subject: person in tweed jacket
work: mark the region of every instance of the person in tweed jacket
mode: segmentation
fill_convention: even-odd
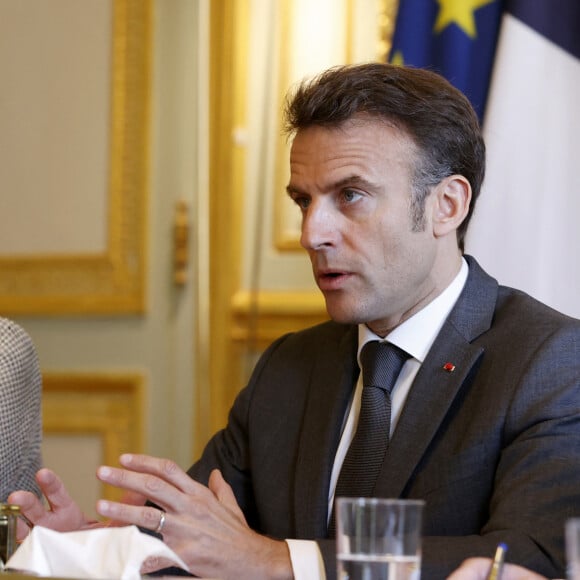
[[[0,318],[0,501],[4,502],[12,491],[21,489],[40,494],[35,478],[35,474],[41,466],[42,420],[41,413],[41,396],[42,382],[36,350],[29,335],[17,324],[4,318]]]

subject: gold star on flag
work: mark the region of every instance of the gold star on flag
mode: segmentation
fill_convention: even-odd
[[[403,66],[404,64],[404,60],[403,55],[401,51],[396,51],[394,55],[392,56],[391,60],[391,64],[393,64],[399,66]]]
[[[476,28],[475,24],[474,11],[481,7],[491,3],[495,0],[437,0],[440,7],[438,15],[433,29],[437,33],[441,32],[445,27],[452,23],[456,23],[469,37],[476,38]]]

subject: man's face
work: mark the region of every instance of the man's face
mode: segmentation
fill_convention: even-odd
[[[298,131],[293,143],[290,156],[291,174],[288,191],[303,213],[301,244],[309,253],[315,279],[325,297],[328,313],[334,320],[344,323],[365,323],[379,335],[384,335],[434,298],[441,290],[441,281],[436,268],[437,241],[431,228],[432,194],[426,200],[424,227],[419,231],[413,227],[410,210],[412,190],[412,169],[417,156],[417,150],[411,139],[400,130],[374,119],[354,119],[337,128],[312,127]]]

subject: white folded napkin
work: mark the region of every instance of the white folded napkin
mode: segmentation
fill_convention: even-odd
[[[141,565],[148,557],[160,557],[172,561],[177,567],[188,569],[185,564],[167,545],[157,538],[141,533],[136,526],[113,527],[71,532],[58,532],[36,525],[26,539],[7,562],[6,567],[42,576],[53,576],[65,578],[90,578],[131,580],[140,578]]]

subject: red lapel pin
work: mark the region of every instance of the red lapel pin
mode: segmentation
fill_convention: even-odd
[[[449,362],[448,362],[444,364],[442,368],[446,371],[450,373],[454,371],[455,370],[455,366],[453,363]]]

